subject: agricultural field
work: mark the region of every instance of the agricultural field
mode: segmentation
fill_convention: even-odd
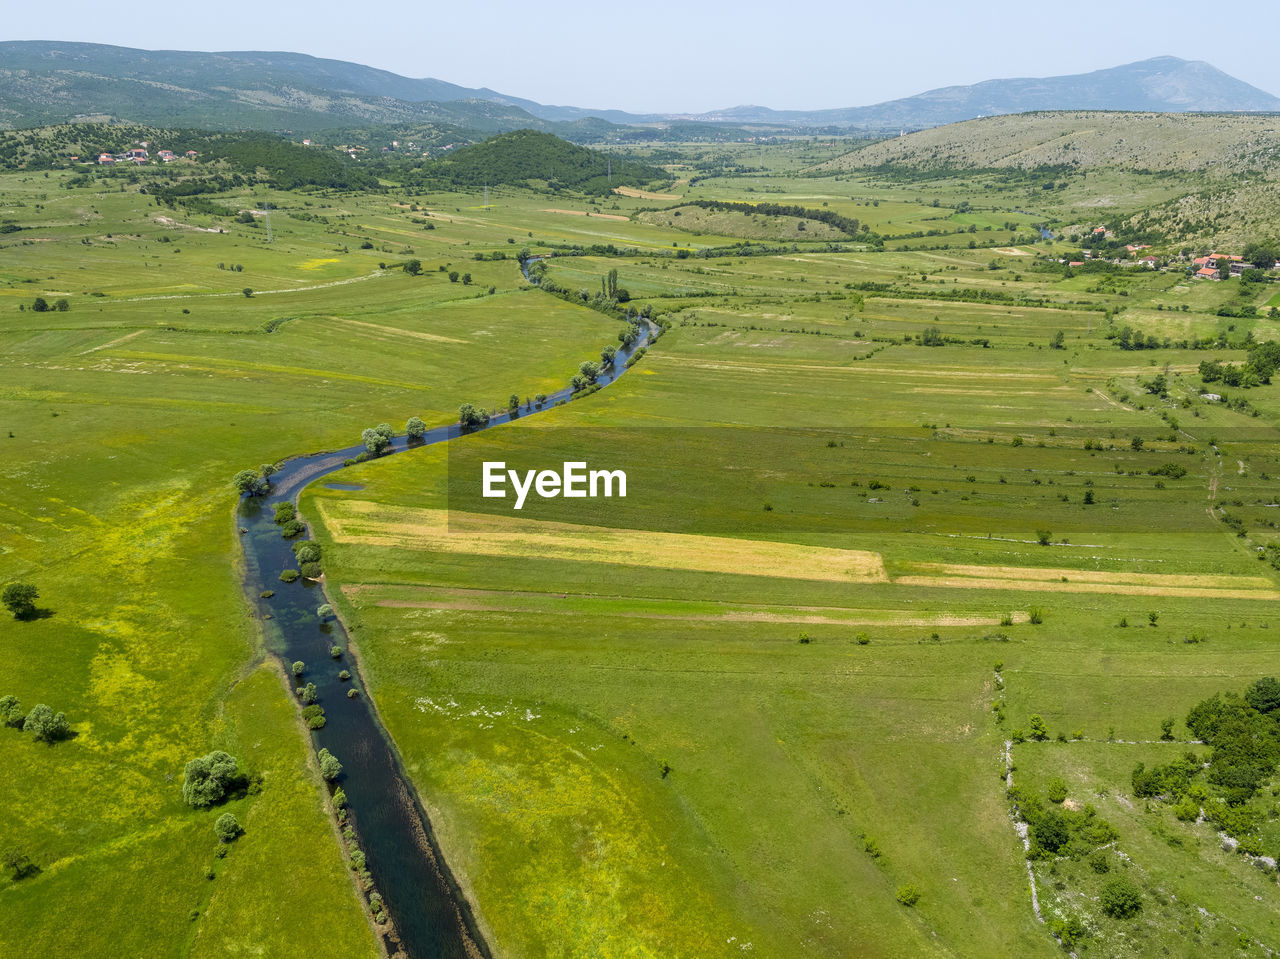
[[[1256,344],[1279,340],[1273,280],[1191,281],[1183,268],[1069,267],[1081,248],[1058,238],[1118,194],[1127,215],[1196,187],[1200,176],[1106,168],[1058,189],[997,169],[918,175],[837,160],[854,144],[817,140],[765,145],[654,145],[638,154],[674,174],[671,188],[592,195],[522,189],[285,190],[255,181],[217,195],[232,216],[156,204],[145,177],[4,174],[1,190],[0,297],[0,441],[8,443],[0,527],[0,580],[37,583],[41,615],[2,626],[14,654],[5,693],[66,712],[74,736],[51,747],[4,728],[0,747],[25,774],[0,784],[10,819],[0,840],[38,871],[0,879],[0,949],[7,955],[73,955],[98,941],[143,957],[281,950],[303,940],[315,955],[379,955],[380,928],[370,920],[258,607],[244,601],[231,476],[293,455],[354,445],[376,423],[452,424],[463,402],[491,410],[562,387],[639,313],[661,333],[624,377],[600,391],[476,435],[353,464],[302,494],[298,509],[324,554],[323,589],[348,630],[360,673],[494,956],[980,956],[1268,954],[1280,946],[1266,861],[1223,850],[1213,822],[1178,820],[1160,800],[1133,795],[1132,768],[1199,749],[1183,719],[1197,702],[1274,674],[1280,386],[1224,386],[1200,365],[1265,362]],[[628,474],[626,498],[502,500],[479,495],[484,462],[525,471],[579,461]],[[182,803],[183,763],[224,748],[261,781],[226,805],[245,830],[220,859],[211,813]],[[1269,775],[1247,848],[1280,857]],[[1037,855],[1058,779],[1074,845]],[[1105,882],[1120,875],[1137,888],[1141,912],[1116,918],[1100,906]],[[856,233],[816,218],[713,207],[717,204],[777,204],[859,221]],[[150,902],[147,925],[125,905]]]

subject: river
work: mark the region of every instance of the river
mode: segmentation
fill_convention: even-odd
[[[471,911],[437,845],[428,817],[370,700],[342,624],[334,618],[321,622],[316,608],[327,600],[319,583],[303,579],[290,584],[279,581],[281,570],[298,568],[289,542],[274,521],[274,504],[286,500],[295,501],[304,486],[342,469],[344,461],[365,451],[363,445],[289,459],[273,477],[270,495],[243,498],[238,515],[245,558],[244,591],[261,621],[267,646],[288,668],[296,660],[307,664],[301,682],[314,682],[327,724],[311,734],[314,748],[328,748],[345,767],[338,783],[346,793],[350,816],[377,892],[382,896],[389,918],[388,951],[399,949],[410,959],[472,959],[492,956]],[[429,430],[421,442],[408,443],[405,437],[395,437],[388,455],[456,439],[463,433],[457,423]],[[597,380],[604,387],[626,373],[626,361],[650,340],[654,328],[645,324],[635,344],[619,349],[614,365]],[[489,429],[572,400],[568,387],[548,397],[543,404],[492,416]],[[340,663],[331,657],[330,647],[336,645],[344,651]],[[348,682],[337,678],[343,668],[353,673]],[[264,600],[259,594],[274,589],[274,596]],[[354,699],[346,694],[351,687],[360,691]]]

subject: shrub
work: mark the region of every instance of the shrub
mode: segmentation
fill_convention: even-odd
[[[187,763],[184,769],[183,795],[188,804],[197,808],[205,808],[221,800],[229,790],[244,781],[236,759],[223,751],[215,751],[204,756],[193,759]]]
[[[1115,876],[1107,881],[1102,888],[1100,899],[1101,908],[1106,915],[1119,919],[1131,918],[1143,910],[1140,891],[1132,881],[1123,876]]]
[[[321,773],[322,777],[327,781],[332,781],[337,779],[342,773],[342,765],[336,757],[325,748],[320,748],[318,755]]]
[[[305,723],[313,730],[323,728],[326,723],[325,713],[324,708],[316,704],[312,704],[304,707],[302,715]]]
[[[265,599],[269,599],[275,596],[275,590],[268,589],[260,592],[260,598]]]
[[[344,669],[339,672],[338,677],[341,681],[348,681],[351,677],[351,673],[347,670]]]
[[[1110,871],[1110,858],[1108,854],[1105,850],[1100,849],[1094,851],[1090,856],[1088,861],[1091,868],[1096,874],[1104,874]]]
[[[347,697],[350,699],[355,699],[358,695],[358,691],[355,687],[347,689]]]
[[[317,579],[322,575],[323,571],[319,563],[315,562],[301,563],[300,570],[300,574],[304,577],[310,579]]]
[[[228,812],[223,814],[215,821],[214,828],[215,833],[221,842],[229,843],[235,840],[243,831],[234,815]]]
[[[305,531],[306,527],[302,522],[296,519],[291,519],[281,523],[281,534],[283,538],[288,539],[299,535]]]
[[[300,677],[303,673],[305,669],[305,664],[302,660],[293,662],[291,667],[292,673],[295,677]]]
[[[917,888],[912,884],[906,884],[898,887],[896,894],[897,901],[901,904],[908,907],[912,907],[917,904],[920,898],[920,894]]]
[[[1064,780],[1055,776],[1048,782],[1046,793],[1048,798],[1051,802],[1059,804],[1064,802],[1068,794],[1068,787]]]
[[[1029,622],[1034,625],[1039,625],[1043,623],[1043,619],[1044,613],[1042,607],[1034,606],[1029,609]]]
[[[299,579],[300,575],[301,575],[299,571],[294,569],[285,569],[279,576],[279,580],[285,583],[292,583]]]
[[[343,652],[340,646],[332,645],[330,649],[330,654],[333,659],[338,660],[342,658]]]
[[[317,617],[321,619],[326,619],[334,615],[334,610],[332,605],[326,603],[319,606],[316,612]]]
[[[309,705],[316,702],[317,696],[317,688],[314,683],[308,682],[305,686],[297,688],[296,692],[302,702]]]

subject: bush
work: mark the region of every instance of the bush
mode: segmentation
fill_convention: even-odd
[[[295,557],[299,564],[310,563],[318,563],[321,558],[321,549],[319,545],[313,541],[308,540],[295,543],[292,547]]]
[[[291,519],[281,523],[281,534],[283,538],[288,539],[292,538],[301,534],[306,531],[306,526],[300,521],[296,519]]]
[[[340,646],[332,645],[330,649],[330,654],[333,659],[338,660],[342,658],[343,652]]]
[[[317,562],[301,563],[300,572],[303,577],[314,580],[319,578],[323,572],[321,565]]]
[[[314,683],[308,682],[305,686],[297,688],[296,692],[300,699],[305,704],[310,704],[315,703],[317,696],[317,688]]]
[[[326,723],[325,713],[324,708],[316,704],[305,706],[302,713],[304,722],[313,730],[323,728]]]
[[[897,901],[901,904],[908,907],[912,907],[917,904],[920,898],[920,894],[917,888],[912,884],[906,884],[898,887],[896,894]]]
[[[319,606],[316,612],[317,617],[323,620],[333,616],[334,612],[332,605],[326,603]]]
[[[44,704],[36,704],[26,717],[22,727],[24,731],[32,732],[37,741],[53,742],[66,738],[70,731],[69,726],[64,713],[59,712],[55,714],[51,708]]]
[[[351,673],[347,670],[344,669],[339,672],[338,677],[341,681],[348,681],[351,677]]]
[[[1068,787],[1063,779],[1055,777],[1048,782],[1046,794],[1049,800],[1054,803],[1059,804],[1063,803],[1067,797],[1068,793]]]
[[[234,815],[228,812],[223,814],[215,821],[214,828],[215,833],[221,842],[229,843],[235,840],[243,831]]]
[[[1142,903],[1140,891],[1132,881],[1123,876],[1117,876],[1108,880],[1103,886],[1100,898],[1101,909],[1106,915],[1119,919],[1131,918],[1142,911]]]
[[[183,795],[188,804],[197,808],[205,808],[223,799],[227,792],[244,781],[236,759],[223,751],[215,751],[202,757],[198,757],[188,762],[184,769]]]
[[[301,575],[299,571],[294,569],[285,569],[279,576],[279,580],[285,583],[292,583],[299,579],[300,575]]]
[[[1088,861],[1091,868],[1096,874],[1104,874],[1110,871],[1110,858],[1108,854],[1105,850],[1100,849],[1094,851],[1090,856]]]
[[[321,773],[322,777],[327,781],[332,781],[338,778],[342,772],[342,765],[335,756],[325,748],[320,748],[318,755]]]

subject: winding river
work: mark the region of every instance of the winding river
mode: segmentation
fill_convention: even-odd
[[[314,748],[328,748],[344,765],[339,784],[346,793],[351,820],[377,892],[382,896],[390,919],[386,936],[388,949],[414,959],[472,959],[491,956],[466,899],[440,853],[429,820],[395,748],[368,699],[365,684],[351,653],[345,628],[334,618],[321,622],[316,608],[327,600],[319,583],[303,579],[290,584],[279,581],[280,572],[297,566],[291,547],[274,522],[273,504],[296,499],[305,486],[342,468],[344,461],[365,451],[362,445],[288,460],[273,477],[270,495],[242,499],[238,517],[245,558],[244,593],[261,620],[268,649],[286,665],[302,660],[307,666],[301,681],[314,683],[326,714],[326,726],[312,734]],[[655,329],[644,325],[636,342],[618,351],[615,364],[597,379],[604,387],[625,373],[627,360],[648,343]],[[411,443],[397,436],[388,455],[455,439],[463,434],[458,424],[431,429],[420,442]],[[548,397],[543,404],[492,416],[488,429],[572,400],[568,387]],[[342,661],[336,663],[329,652],[334,644],[344,650]],[[347,682],[337,678],[343,668],[354,674]],[[360,488],[352,484],[333,483],[336,488]],[[353,699],[346,694],[352,687],[360,692]],[[259,598],[267,590],[275,590],[272,598]]]

